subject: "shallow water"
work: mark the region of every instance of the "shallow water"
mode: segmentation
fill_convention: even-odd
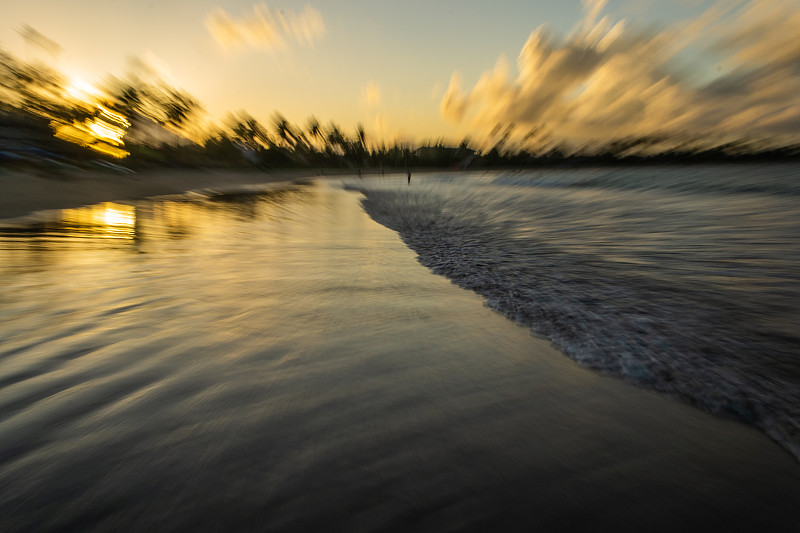
[[[800,465],[756,431],[586,371],[485,306],[481,298],[424,269],[394,233],[371,220],[360,207],[361,195],[320,183],[283,189],[167,198],[128,204],[103,204],[3,226],[0,238],[0,521],[3,531],[335,530],[342,531],[594,529],[669,531],[695,522],[732,529],[781,528],[795,521]]]
[[[551,340],[580,364],[671,394],[711,412],[734,416],[760,427],[800,459],[800,165],[728,166],[587,169],[419,175],[412,184],[388,182],[355,185],[368,193],[366,208],[375,218],[398,231],[426,265],[463,286],[486,296],[491,307]]]

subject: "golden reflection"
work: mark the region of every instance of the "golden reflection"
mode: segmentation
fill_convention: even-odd
[[[86,234],[103,238],[112,238],[133,239],[135,235],[135,226],[136,220],[135,207],[127,205],[108,202],[101,204],[80,208],[61,210],[61,226]]]
[[[153,234],[173,239],[184,238],[195,231],[216,227],[214,223],[208,223],[209,212],[200,207],[196,203],[179,201],[163,201],[152,204],[152,220],[154,224],[147,229]]]

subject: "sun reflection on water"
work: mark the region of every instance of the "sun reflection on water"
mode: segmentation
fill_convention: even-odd
[[[105,238],[114,238],[133,239],[135,235],[136,214],[134,206],[108,202],[96,205],[72,209],[61,210],[61,225],[84,234]]]

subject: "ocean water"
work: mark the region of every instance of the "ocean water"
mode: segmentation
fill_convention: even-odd
[[[532,316],[533,290],[551,310],[563,304],[561,323],[542,312],[542,324],[559,333],[572,320],[575,327],[555,342],[587,343],[583,325],[605,313],[629,327],[631,309],[668,307],[673,332],[686,330],[685,346],[716,332],[715,326],[694,332],[681,313],[681,284],[662,298],[636,291],[681,279],[680,260],[652,243],[647,253],[663,252],[664,273],[620,261],[607,266],[582,234],[612,241],[603,231],[603,209],[631,209],[627,191],[531,185],[545,174],[415,175],[409,187],[404,176],[349,182],[367,189],[366,196],[334,182],[214,191],[58,211],[0,223],[0,529],[4,531],[511,531],[554,530],[673,531],[699,523],[710,529],[796,531],[800,466],[796,459],[751,426],[711,415],[662,395],[582,367],[488,306],[507,311],[498,293],[476,294],[482,287],[516,279],[519,316]],[[723,297],[736,303],[730,317],[748,311],[747,325],[778,339],[775,344],[745,339],[763,358],[787,345],[782,303],[790,306],[791,275],[779,286],[769,285],[776,261],[792,259],[789,251],[757,262],[760,285],[741,285],[742,296],[721,296],[714,277],[692,281],[713,299],[694,313],[705,313]],[[613,320],[595,341],[598,347],[609,338],[640,361],[639,347],[667,317],[615,337]],[[755,360],[752,375],[771,372],[777,386],[791,379],[793,368]],[[427,264],[434,259],[451,270],[436,269],[475,290],[463,290],[419,263],[403,236]],[[774,243],[791,237],[792,217],[783,203],[784,233],[765,229]],[[692,212],[690,199],[662,201],[658,205]],[[722,392],[723,374],[700,380]],[[362,204],[378,219],[400,228],[400,235],[370,219]],[[769,320],[744,305],[750,301],[773,314]],[[619,219],[640,228],[648,225],[623,214]],[[789,408],[775,411],[775,420],[791,415]],[[713,217],[710,209],[698,209],[697,218]],[[572,201],[585,213],[566,213]],[[600,300],[610,292],[615,300],[604,307]],[[599,348],[583,360],[601,360]],[[756,275],[742,266],[739,278]],[[545,278],[530,277],[557,266]],[[770,286],[775,298],[760,296]]]
[[[376,219],[399,232],[425,266],[486,297],[490,307],[548,339],[580,364],[670,394],[713,413],[733,416],[756,425],[800,459],[800,165],[726,166],[585,169],[426,175],[415,176],[412,188],[401,182],[364,185],[366,210]]]

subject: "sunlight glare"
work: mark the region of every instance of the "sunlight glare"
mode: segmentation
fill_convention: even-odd
[[[133,239],[135,235],[136,216],[134,207],[129,205],[107,202],[91,206],[62,210],[61,219],[64,225],[84,237],[91,237],[121,239]]]
[[[65,88],[66,94],[73,98],[88,102],[93,102],[101,93],[99,89],[87,82],[82,77],[74,76],[70,79],[70,83]]]
[[[133,207],[116,204],[106,203],[102,218],[105,225],[112,226],[133,226],[135,218]]]
[[[95,120],[89,124],[89,128],[93,135],[100,139],[117,143],[122,143],[122,139],[124,132],[119,128],[112,126],[96,117]]]

